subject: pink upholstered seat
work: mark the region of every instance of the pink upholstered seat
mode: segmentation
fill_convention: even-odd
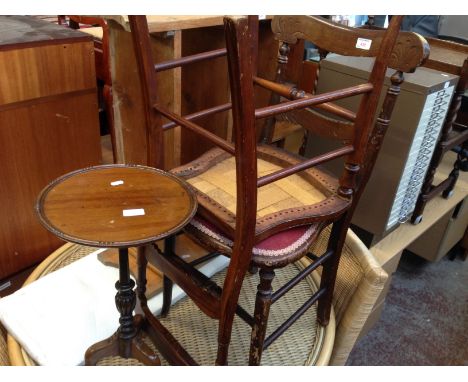
[[[281,263],[287,264],[303,256],[320,232],[316,225],[308,225],[288,229],[275,234],[261,241],[254,246],[252,260],[255,265],[272,266]],[[215,250],[229,256],[232,250],[233,243],[233,239],[202,218],[198,216],[194,218],[186,229],[188,233],[198,241],[205,245],[209,245]]]

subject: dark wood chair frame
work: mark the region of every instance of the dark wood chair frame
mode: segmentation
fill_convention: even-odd
[[[164,159],[163,132],[178,125],[190,129],[235,157],[237,186],[237,212],[234,221],[221,220],[199,196],[199,214],[233,233],[233,247],[223,289],[218,286],[192,266],[174,254],[171,242],[166,242],[164,253],[156,247],[148,247],[146,255],[139,256],[138,296],[151,328],[150,333],[163,355],[170,363],[182,365],[195,364],[194,360],[150,312],[146,304],[145,292],[147,253],[165,275],[165,314],[169,307],[172,281],[177,283],[209,318],[219,319],[217,365],[226,365],[233,320],[236,313],[253,328],[249,364],[256,365],[260,363],[262,351],[297,320],[308,308],[318,301],[318,320],[323,326],[328,324],[331,308],[334,284],[341,251],[355,206],[371,171],[389,123],[389,119],[403,80],[403,72],[411,72],[428,57],[428,45],[421,36],[411,33],[398,33],[402,17],[394,17],[387,31],[358,30],[337,25],[317,17],[305,16],[281,16],[273,18],[272,27],[276,39],[286,44],[294,44],[300,39],[310,39],[324,50],[346,55],[377,57],[368,83],[318,95],[307,94],[291,86],[259,78],[256,73],[258,25],[258,17],[225,18],[226,48],[156,64],[153,61],[147,24],[144,16],[129,17],[146,107],[148,150],[148,165],[163,169]],[[256,222],[257,188],[341,156],[346,156],[345,168],[334,194],[311,213],[306,214],[295,221],[284,219],[259,232]],[[317,133],[344,140],[343,147],[311,159],[306,159],[269,175],[257,179],[257,135],[255,129],[255,120],[289,112],[306,124],[318,122],[326,123]],[[232,104],[225,104],[182,117],[167,109],[158,102],[156,72],[204,60],[227,55],[228,61]],[[309,256],[313,263],[295,278],[273,294],[271,286],[275,269],[288,265],[284,263],[269,266],[252,262],[252,249],[256,243],[274,233],[301,224],[316,224],[318,234],[324,227],[333,224],[327,252],[318,258],[304,249],[302,256]],[[323,266],[320,288],[311,298],[266,340],[265,336],[270,306],[319,266]],[[206,131],[192,120],[232,108],[234,144]],[[238,305],[238,298],[245,274],[252,265],[260,268],[260,278],[253,317]],[[254,84],[266,88],[289,100],[255,110],[254,101]],[[397,70],[374,128],[373,122],[388,65]],[[361,106],[356,114],[335,105],[332,101],[362,94]],[[320,107],[340,117],[346,116],[350,123],[323,118],[309,111],[314,107]],[[373,40],[370,50],[363,50],[355,47],[358,37]],[[163,116],[171,121],[163,125]]]
[[[467,160],[468,144],[468,125],[461,123],[457,118],[464,93],[468,90],[468,47],[462,44],[430,38],[427,38],[429,44],[444,46],[449,50],[454,50],[467,53],[467,56],[461,67],[453,65],[445,64],[430,58],[424,65],[425,67],[450,73],[460,77],[451,102],[440,134],[419,195],[410,221],[414,224],[418,224],[422,221],[424,209],[429,201],[442,193],[442,196],[447,199],[452,195],[458,178],[460,169],[462,162]],[[454,164],[453,169],[445,180],[436,185],[433,184],[436,171],[446,153],[451,150],[457,151],[457,158]]]

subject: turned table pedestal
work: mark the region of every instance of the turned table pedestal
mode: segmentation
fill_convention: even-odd
[[[50,231],[63,240],[94,247],[111,247],[119,249],[119,279],[116,283],[117,293],[115,299],[117,308],[120,313],[119,328],[111,337],[91,346],[87,351],[85,357],[85,365],[95,365],[102,357],[119,356],[126,358],[134,358],[147,365],[160,365],[160,359],[141,338],[141,330],[146,321],[138,315],[134,317],[133,312],[136,305],[135,283],[130,277],[128,255],[128,247],[138,247],[139,271],[143,276],[138,286],[139,295],[144,296],[145,280],[144,274],[146,265],[144,246],[162,239],[170,238],[178,232],[190,221],[196,210],[197,204],[196,199],[189,187],[184,181],[169,173],[149,167],[134,165],[107,165],[92,167],[72,172],[55,180],[42,191],[38,199],[36,210],[42,224]]]

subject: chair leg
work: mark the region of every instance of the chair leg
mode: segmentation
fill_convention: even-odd
[[[266,269],[261,268],[259,273],[260,277],[260,282],[257,288],[257,292],[255,304],[254,319],[254,323],[251,335],[251,342],[249,358],[249,365],[253,366],[260,365],[260,364],[266,332],[272,297],[272,289],[271,285],[275,275],[274,270]]]
[[[258,267],[252,264],[249,267],[248,272],[253,275],[257,273],[258,273]]]
[[[103,95],[105,106],[105,110],[109,131],[111,137],[113,156],[114,163],[117,163],[118,159],[117,148],[116,138],[114,125],[113,102],[112,87],[105,83],[103,87]]]
[[[455,164],[453,169],[450,173],[448,177],[450,180],[450,182],[446,189],[443,191],[442,196],[446,199],[450,198],[453,194],[453,190],[455,186],[459,176],[459,166],[461,162],[459,157]]]
[[[218,344],[217,357],[214,365],[221,366],[226,366],[228,363],[228,353],[231,337],[233,322],[235,314],[235,306],[236,308],[239,293],[236,292],[232,294],[234,298],[233,299],[236,303],[230,303],[230,309],[226,309],[226,312],[224,316],[222,316],[219,322],[218,335]]]
[[[217,365],[227,365],[228,361],[228,351],[231,338],[233,322],[238,305],[238,301],[243,281],[249,267],[250,259],[242,259],[243,261],[239,262],[240,258],[239,253],[235,253],[236,249],[234,249],[231,259],[231,263],[228,269],[223,287],[223,292],[221,298],[221,311],[218,330],[218,346],[217,357],[215,363]],[[237,266],[231,267],[234,262],[238,262]]]
[[[168,314],[172,303],[172,296],[173,282],[165,274],[163,277],[163,303],[161,313],[161,317],[165,318]],[[170,255],[174,253],[175,243],[175,237],[171,236],[165,240],[164,247],[164,255]]]
[[[345,214],[341,219],[334,223],[332,228],[328,245],[328,249],[333,249],[334,255],[324,263],[321,279],[320,289],[325,288],[325,292],[318,302],[317,313],[317,321],[323,326],[328,325],[331,311],[332,300],[336,276],[342,250],[349,225],[349,221],[348,214]]]
[[[161,317],[164,318],[168,315],[172,301],[172,297],[173,283],[165,274],[163,277],[163,303],[161,313]]]
[[[137,248],[137,266],[138,270],[137,285],[137,295],[139,299],[141,305],[146,306],[147,304],[147,299],[145,294],[146,292],[146,283],[147,285],[146,271],[147,263],[148,263],[145,252],[146,248],[147,247],[141,246]]]

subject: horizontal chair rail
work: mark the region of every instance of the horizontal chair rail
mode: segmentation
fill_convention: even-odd
[[[326,261],[334,254],[333,250],[330,250],[321,256],[316,261],[312,263],[304,269],[295,277],[285,284],[272,295],[272,303],[274,303],[292,288],[298,284],[301,281],[308,275],[320,266]]]
[[[373,84],[368,83],[358,85],[317,95],[311,95],[310,97],[306,97],[290,101],[283,102],[276,105],[268,106],[261,108],[255,110],[255,118],[259,119],[268,117],[298,109],[325,103],[331,101],[370,92],[373,88]]]
[[[196,266],[201,264],[214,258],[219,256],[223,256],[224,255],[218,252],[211,252],[206,255],[201,257],[194,260],[189,263],[192,266]]]
[[[254,323],[254,318],[243,308],[239,305],[237,305],[236,310],[236,314],[247,324],[251,327],[253,327]]]
[[[257,182],[257,186],[261,187],[278,180],[289,176],[300,171],[305,170],[309,168],[333,159],[350,154],[355,151],[353,145],[348,145],[329,152],[319,156],[308,159],[302,162],[297,164],[277,171],[259,178],[258,178]]]
[[[264,351],[281,335],[295,322],[322,296],[326,292],[326,288],[320,289],[308,300],[291,316],[281,325],[265,340],[264,345]]]
[[[235,154],[235,149],[233,145],[227,141],[210,132],[206,130],[200,126],[166,109],[156,104],[152,106],[156,109],[156,110],[169,119],[179,125],[189,129],[197,133],[203,137],[207,139],[219,147],[233,155]]]
[[[221,112],[229,110],[233,107],[231,103],[227,103],[222,105],[217,106],[197,112],[184,116],[182,117],[185,119],[190,121],[194,120]],[[180,125],[174,122],[170,122],[168,123],[163,125],[162,128],[165,131]]]
[[[215,50],[196,54],[176,59],[165,61],[154,65],[155,71],[159,72],[183,66],[201,61],[211,59],[213,59],[224,56],[228,53],[225,48]]]
[[[461,144],[466,140],[468,139],[468,130],[465,130],[465,131],[455,134],[449,137],[446,141],[442,143],[444,151],[446,151],[450,150],[456,146],[460,145]],[[452,126],[455,125],[454,123]]]
[[[459,155],[463,155],[464,157],[468,157],[468,149],[464,149],[463,146],[457,146],[453,148],[452,147],[452,151],[458,154]]]
[[[450,176],[436,186],[432,187],[429,193],[425,194],[422,195],[422,199],[428,201],[432,199],[439,194],[447,189],[451,184],[453,180]]]
[[[158,350],[171,364],[178,365],[194,366],[198,365],[197,363],[177,340],[159,321],[151,312],[147,305],[143,305],[142,309],[146,319],[146,323],[145,328],[149,336],[158,346]]]
[[[291,99],[301,99],[307,97],[312,98],[313,94],[302,91],[291,85],[287,85],[281,84],[258,77],[253,77],[254,83],[268,90],[270,90],[286,98]],[[354,122],[356,118],[356,114],[350,110],[330,102],[325,103],[313,106],[315,108],[321,109],[332,113],[349,121]]]
[[[200,292],[202,295],[201,303],[196,305],[206,314],[212,318],[219,319],[219,306],[220,306],[218,285],[208,277],[176,255],[172,253],[160,253],[157,249],[152,257],[152,261],[157,268],[166,276],[175,283],[192,298],[194,293],[200,288]],[[176,271],[181,268],[185,274],[182,276]]]
[[[177,284],[190,296],[190,290],[185,289],[188,287],[192,289],[193,285],[204,286],[203,288],[206,300],[214,298],[219,302],[222,294],[222,288],[196,268],[196,266],[217,256],[225,256],[222,254],[217,252],[213,252],[206,255],[189,263],[180,257],[174,254],[165,254],[157,250],[153,259],[155,263],[173,282]],[[175,265],[186,270],[185,274],[190,276],[190,283],[177,283],[180,280],[171,278],[172,273],[171,268]],[[239,305],[237,305],[235,313],[252,328],[254,322],[254,318],[243,308]],[[211,312],[205,310],[202,306],[198,305],[200,309],[210,316]]]
[[[235,312],[245,323],[252,327],[254,324],[254,319],[243,307],[238,304]],[[214,282],[213,283],[213,289],[218,295],[220,297],[222,293],[222,288],[219,286]],[[190,266],[195,266],[197,261],[196,260],[188,264],[192,265]],[[213,253],[208,255],[201,259],[204,259],[213,254]],[[219,255],[223,254],[217,253],[215,254]]]

